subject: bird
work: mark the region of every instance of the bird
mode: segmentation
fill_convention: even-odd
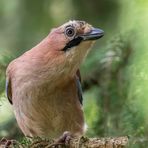
[[[19,127],[25,136],[33,137],[37,136],[42,137],[56,138],[60,137],[63,133],[67,131],[75,135],[83,135],[85,131],[85,123],[83,107],[83,101],[82,92],[80,71],[80,67],[95,41],[100,38],[104,35],[104,31],[98,28],[95,28],[91,25],[84,21],[78,20],[71,20],[56,28],[51,29],[50,33],[38,44],[34,47],[24,53],[9,63],[6,72],[6,94],[8,99],[12,106],[17,123]]]

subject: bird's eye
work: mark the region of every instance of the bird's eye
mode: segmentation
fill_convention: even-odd
[[[74,27],[67,27],[65,31],[65,33],[68,37],[72,37],[76,34],[75,31]]]

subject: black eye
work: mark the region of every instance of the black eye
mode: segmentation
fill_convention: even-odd
[[[75,31],[74,27],[67,27],[65,31],[65,34],[69,37],[73,37],[75,35]]]

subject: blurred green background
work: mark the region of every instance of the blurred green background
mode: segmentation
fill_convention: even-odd
[[[0,0],[0,137],[16,138],[20,138],[21,133],[18,129],[12,110],[5,96],[5,71],[9,62],[37,44],[40,41],[49,33],[51,28],[58,26],[70,20],[77,19],[86,21],[94,26],[101,28],[105,31],[105,36],[97,42],[81,67],[81,72],[83,80],[82,83],[84,94],[84,104],[85,116],[88,127],[87,135],[92,137],[99,136],[113,136],[128,135],[132,138],[135,138],[136,143],[140,137],[144,142],[140,146],[136,144],[133,148],[140,147],[146,147],[148,144],[147,140],[148,132],[148,40],[148,0],[63,0],[12,0]]]

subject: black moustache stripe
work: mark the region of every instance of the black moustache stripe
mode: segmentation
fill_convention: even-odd
[[[66,51],[75,46],[79,45],[83,39],[82,37],[78,37],[76,38],[75,38],[66,44],[66,45],[63,49],[63,51]]]

